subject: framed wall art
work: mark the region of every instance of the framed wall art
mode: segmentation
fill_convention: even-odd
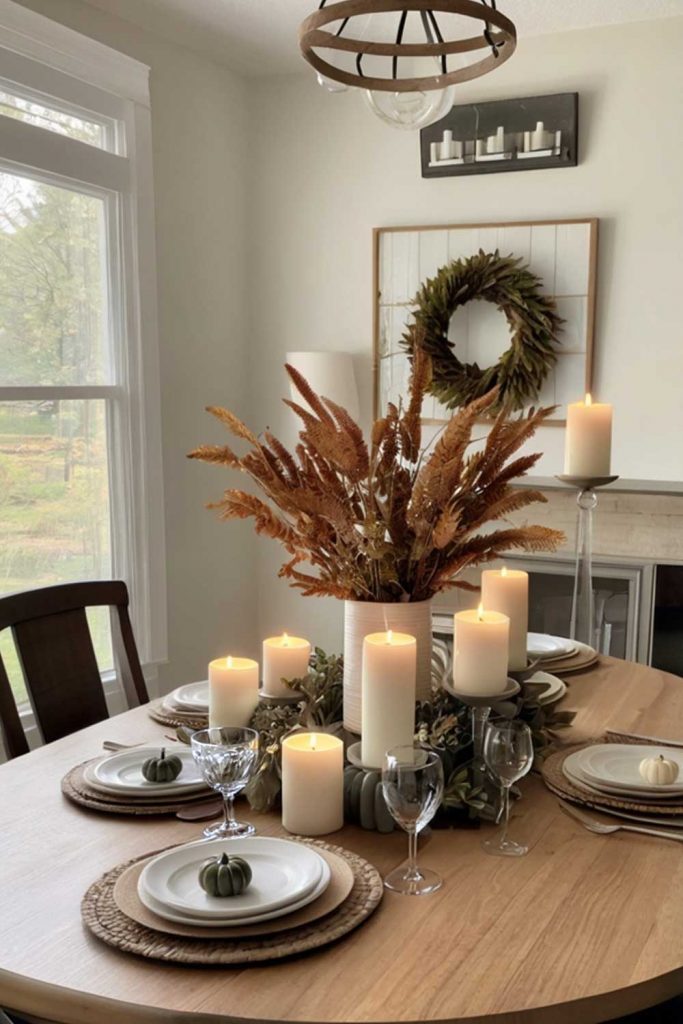
[[[558,336],[556,363],[546,376],[535,404],[558,407],[548,423],[565,424],[567,403],[592,390],[594,348],[598,223],[596,218],[541,221],[377,228],[374,232],[374,350],[373,355],[375,416],[382,414],[388,401],[397,402],[407,391],[409,361],[401,341],[415,308],[415,298],[421,285],[452,261],[477,255],[480,251],[518,258],[541,279],[543,295],[552,297],[564,322]],[[448,338],[459,361],[485,367],[493,365],[510,345],[510,330],[504,314],[490,302],[475,300],[458,308],[450,320]],[[438,400],[427,395],[423,409],[423,421],[438,424],[448,420],[451,414]]]

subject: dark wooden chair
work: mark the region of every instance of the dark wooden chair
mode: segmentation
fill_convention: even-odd
[[[46,743],[109,717],[86,614],[88,607],[109,606],[115,666],[130,706],[136,706],[149,700],[128,613],[129,598],[126,584],[120,581],[100,581],[66,584],[0,597],[0,631],[11,628],[33,713]],[[8,757],[13,758],[29,750],[4,664],[0,655],[0,724]]]

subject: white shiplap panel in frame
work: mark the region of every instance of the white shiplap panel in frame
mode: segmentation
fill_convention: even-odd
[[[383,301],[393,304],[409,302],[414,298],[418,290],[420,282],[419,269],[419,232],[393,232],[391,272],[389,282],[389,296],[383,296]]]
[[[586,223],[578,224],[557,224],[557,233],[555,285],[555,294],[559,296],[586,295],[588,290],[590,258],[590,225]]]
[[[529,265],[532,272],[541,278],[545,293],[549,295],[555,294],[556,231],[556,225],[532,225],[531,230],[531,248]]]
[[[566,405],[571,401],[576,401],[584,395],[585,389],[585,356],[581,354],[567,354],[559,357],[556,367],[555,374],[556,381],[555,400],[559,406],[557,418],[566,419]]]
[[[451,318],[449,326],[448,337],[453,346],[458,359],[462,362],[470,362],[469,329],[470,308],[472,304],[468,304],[458,308]]]
[[[575,296],[577,297],[560,297],[556,298],[557,310],[564,321],[560,336],[561,351],[569,353],[585,353],[587,346],[586,334],[587,330],[587,297]]]
[[[468,362],[477,363],[481,368],[493,365],[510,346],[511,340],[510,330],[505,316],[491,303],[479,300],[468,303],[467,307],[469,312],[469,331]]]
[[[529,263],[531,248],[531,226],[527,225],[515,226],[504,227],[500,229],[498,246],[501,256],[506,256],[511,255],[517,258],[521,258],[525,263]]]
[[[450,262],[461,258],[468,258],[473,255],[478,251],[478,229],[474,228],[456,228],[448,231],[448,258]]]
[[[448,230],[436,230],[419,232],[419,284],[423,283],[429,278],[434,277],[438,270],[448,263]]]
[[[488,253],[494,253],[499,247],[499,242],[501,233],[501,229],[497,226],[485,227],[477,229],[476,236],[476,252],[480,249]]]

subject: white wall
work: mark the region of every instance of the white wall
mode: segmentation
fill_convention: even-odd
[[[370,409],[371,291],[371,227],[593,216],[600,217],[596,395],[616,404],[614,467],[624,478],[683,479],[682,339],[679,291],[683,254],[681,97],[683,93],[683,19],[667,20],[522,40],[515,57],[497,72],[460,88],[459,102],[570,91],[580,93],[580,163],[578,168],[433,180],[421,179],[417,136],[387,128],[369,112],[357,94],[329,95],[317,86],[312,75],[262,80],[250,90],[251,241],[252,373],[256,389],[251,425],[288,433],[287,413],[277,400],[287,390],[281,366],[287,349],[336,349],[354,351],[366,417]],[[265,541],[260,546],[260,631],[285,628],[304,630],[318,642],[339,649],[341,613],[332,603],[297,598],[275,575],[279,552]],[[561,471],[562,429],[546,428],[536,442],[547,453],[537,472],[548,476]]]
[[[157,235],[158,285],[169,624],[169,664],[161,668],[161,686],[167,690],[173,683],[204,677],[209,658],[231,649],[253,654],[256,642],[252,556],[254,542],[248,524],[222,525],[203,505],[219,496],[228,482],[217,469],[186,460],[185,453],[198,443],[222,439],[223,432],[203,410],[207,404],[225,404],[244,416],[249,410],[246,357],[247,313],[245,286],[247,108],[245,83],[226,69],[185,49],[163,42],[126,22],[75,0],[24,0],[24,5],[150,65]]]

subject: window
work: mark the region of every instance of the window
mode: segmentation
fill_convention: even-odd
[[[150,665],[165,658],[165,585],[163,565],[163,508],[160,473],[159,409],[147,68],[6,0],[0,2],[0,594],[81,579],[124,578],[131,592],[133,624],[143,664]],[[90,620],[99,663],[105,671],[113,664],[105,609]],[[1,635],[0,646],[18,699],[26,697],[9,636]]]

